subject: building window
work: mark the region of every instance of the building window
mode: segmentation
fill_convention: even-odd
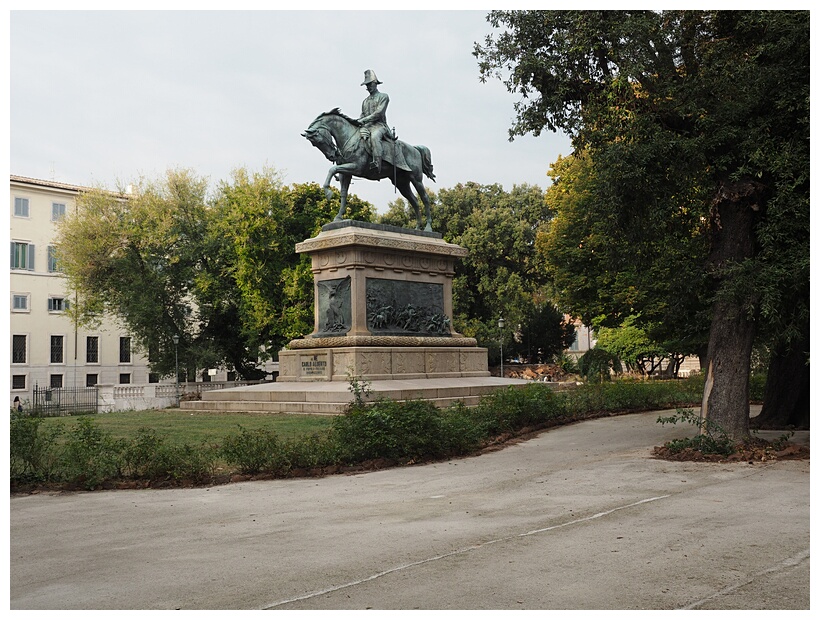
[[[63,374],[51,374],[50,377],[50,388],[63,388]]]
[[[28,299],[29,301],[29,295],[25,294],[13,294],[12,308],[14,312],[27,312],[29,309]]]
[[[99,363],[99,336],[87,336],[86,341],[86,363]]]
[[[48,256],[48,271],[53,273],[56,272],[63,272],[62,268],[57,256],[56,248],[53,246],[48,246],[47,250]]]
[[[159,383],[159,375],[156,373],[149,373],[148,378],[148,382],[151,383]]]
[[[25,364],[27,359],[27,335],[13,335],[12,342],[12,363]]]
[[[18,217],[29,217],[29,198],[15,197],[14,206],[14,215]]]
[[[17,390],[26,390],[26,375],[12,375],[12,389]]]
[[[120,337],[119,360],[120,363],[131,363],[131,337]]]
[[[119,378],[119,383],[122,384],[130,384],[131,382],[131,377],[130,373],[120,373]]]
[[[63,348],[64,340],[64,336],[56,336],[52,335],[50,339],[50,363],[63,363],[64,359],[64,353]]]
[[[34,270],[34,253],[35,247],[33,244],[22,242],[11,242],[11,269]]]
[[[69,302],[65,298],[59,297],[52,297],[48,299],[48,311],[53,312],[61,312],[69,309]]]
[[[96,374],[87,374],[85,383],[86,387],[92,387],[97,385],[98,381],[98,375]]]
[[[52,203],[52,221],[58,221],[62,219],[65,215],[66,204],[62,203],[58,203],[54,202],[56,203]]]

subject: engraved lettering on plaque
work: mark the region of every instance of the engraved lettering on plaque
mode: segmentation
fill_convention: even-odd
[[[300,358],[301,364],[301,375],[304,377],[325,377],[327,374],[328,354],[316,354],[311,356],[304,356]]]

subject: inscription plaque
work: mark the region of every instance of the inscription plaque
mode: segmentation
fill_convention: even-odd
[[[311,356],[305,356],[300,358],[301,366],[301,376],[306,377],[326,377],[328,368],[328,354],[316,354]]]

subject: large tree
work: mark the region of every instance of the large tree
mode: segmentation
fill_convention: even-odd
[[[212,348],[202,334],[202,327],[208,323],[207,309],[197,306],[190,287],[206,256],[199,251],[206,236],[207,209],[206,202],[207,182],[186,170],[172,170],[162,179],[154,181],[141,180],[131,185],[128,192],[113,193],[100,189],[79,194],[75,211],[59,224],[56,247],[69,288],[76,293],[77,302],[72,310],[82,324],[93,324],[104,312],[116,318],[134,335],[136,348],[147,351],[152,371],[164,375],[173,374],[175,364],[173,336],[179,336],[180,367],[184,372],[210,366],[215,359]]]
[[[705,359],[709,328],[707,278],[702,268],[709,247],[699,213],[687,208],[665,209],[661,218],[655,209],[647,213],[640,230],[613,208],[606,178],[597,178],[590,154],[579,150],[575,155],[558,159],[549,170],[553,181],[546,194],[548,206],[556,213],[549,226],[539,231],[536,241],[537,254],[551,287],[551,295],[563,310],[597,329],[623,329],[633,333],[639,330],[656,351],[677,362],[683,356],[696,354]]]
[[[174,373],[176,348],[172,343],[173,336],[179,336],[179,361],[185,375],[191,380],[199,369],[221,366],[236,370],[242,378],[257,379],[265,376],[258,362],[276,353],[288,340],[312,331],[313,282],[308,259],[295,253],[294,244],[316,234],[336,211],[317,184],[285,186],[276,171],[268,168],[254,174],[239,168],[209,196],[206,181],[187,170],[171,170],[160,180],[136,182],[130,194],[96,190],[79,195],[76,211],[60,224],[57,247],[70,290],[76,291],[78,302],[73,310],[81,322],[92,322],[103,312],[118,318],[133,335],[137,347],[148,352],[150,370],[165,377]],[[369,219],[371,206],[351,196],[349,204],[358,218]]]
[[[800,344],[808,329],[809,61],[809,13],[797,11],[495,11],[487,19],[501,31],[475,46],[482,79],[497,77],[522,98],[515,105],[517,116],[509,135],[538,134],[544,129],[564,130],[572,137],[576,150],[587,151],[612,213],[624,231],[630,231],[636,252],[641,250],[641,231],[686,210],[704,219],[709,242],[708,256],[700,266],[710,277],[712,301],[702,414],[738,439],[748,436],[749,357],[756,337],[764,333],[777,351],[808,359]],[[806,388],[802,372],[780,377],[797,393]],[[771,375],[788,365],[770,366]]]

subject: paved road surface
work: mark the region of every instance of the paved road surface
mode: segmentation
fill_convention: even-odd
[[[536,438],[485,456],[364,474],[311,479],[248,482],[204,489],[122,491],[16,496],[10,500],[10,605],[12,609],[415,609],[809,609],[809,462],[706,464],[665,462],[649,458],[651,447],[691,430],[657,425],[654,413],[593,420],[545,432]],[[807,444],[808,432],[797,436]]]

